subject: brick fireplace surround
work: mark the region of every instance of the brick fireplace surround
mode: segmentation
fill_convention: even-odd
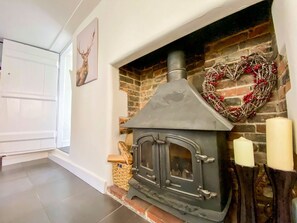
[[[210,42],[206,43],[204,47],[204,55],[197,54],[186,57],[186,67],[188,74],[188,81],[197,88],[200,93],[202,90],[202,84],[206,71],[216,63],[221,62],[230,64],[238,61],[241,56],[246,56],[254,52],[262,51],[267,58],[272,58],[277,63],[278,69],[278,81],[277,85],[273,91],[270,101],[257,111],[256,115],[245,120],[233,123],[235,127],[228,135],[228,144],[230,161],[233,159],[233,140],[242,136],[253,141],[256,161],[260,165],[266,162],[266,132],[265,120],[274,117],[287,117],[286,98],[286,93],[290,88],[290,82],[287,59],[278,54],[275,39],[272,20],[269,19],[256,25]],[[128,97],[128,117],[121,117],[120,122],[126,119],[133,117],[149,100],[154,93],[158,85],[166,82],[166,72],[167,74],[166,60],[162,60],[157,64],[146,66],[142,69],[136,69],[128,64],[120,69],[120,90],[125,91]],[[126,192],[115,186],[111,186],[108,190],[109,194],[145,218],[152,222],[167,222],[173,223],[182,221],[171,215],[148,203],[137,198],[130,200],[126,198]],[[222,80],[217,87],[217,92],[224,96],[227,104],[237,106],[242,102],[242,96],[249,92],[253,83],[253,79],[251,75],[244,75],[235,83],[229,80]],[[271,190],[262,167],[260,171],[256,185],[257,210],[259,222],[265,222],[268,218],[264,210],[271,201],[272,197]],[[227,222],[236,223],[236,215],[237,185],[232,167],[229,167],[230,173],[233,179],[233,194],[232,203],[227,218]],[[126,133],[125,129],[121,129],[122,134]]]

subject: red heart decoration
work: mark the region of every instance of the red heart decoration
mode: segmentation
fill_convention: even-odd
[[[275,63],[268,62],[264,56],[258,53],[254,53],[248,56],[243,56],[237,64],[230,65],[222,64],[223,63],[217,64],[210,68],[206,74],[202,87],[203,87],[202,97],[218,112],[223,116],[234,122],[245,119],[256,114],[256,110],[261,107],[270,99],[272,90],[277,81],[277,68]],[[227,106],[224,102],[224,98],[216,93],[216,87],[219,81],[224,78],[228,78],[235,81],[243,74],[249,74],[254,76],[254,87],[252,91],[243,96],[243,105],[236,107]]]

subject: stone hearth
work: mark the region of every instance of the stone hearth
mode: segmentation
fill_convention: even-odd
[[[108,188],[108,194],[115,199],[142,217],[150,222],[157,223],[183,223],[184,221],[176,217],[169,213],[164,211],[153,205],[136,197],[131,200],[126,197],[128,193],[124,190],[114,185]],[[226,220],[228,222],[236,222],[236,207],[234,203],[230,208]]]

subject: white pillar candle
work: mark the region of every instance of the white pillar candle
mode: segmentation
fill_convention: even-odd
[[[290,171],[294,169],[293,158],[293,150],[292,127],[292,121],[286,118],[279,117],[266,120],[266,132],[267,154],[267,165],[272,168],[286,171]]]
[[[240,137],[240,138],[233,140],[234,154],[235,163],[239,165],[251,167],[255,167],[254,158],[253,145],[252,141],[249,140],[243,137]]]

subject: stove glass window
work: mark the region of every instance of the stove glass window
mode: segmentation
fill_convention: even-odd
[[[170,172],[171,176],[187,179],[193,179],[192,163],[191,152],[187,149],[179,145],[172,143],[171,142],[169,146],[170,166]]]
[[[148,141],[147,141],[141,144],[141,166],[143,166],[144,167],[152,170],[153,168],[152,150],[152,142]]]

